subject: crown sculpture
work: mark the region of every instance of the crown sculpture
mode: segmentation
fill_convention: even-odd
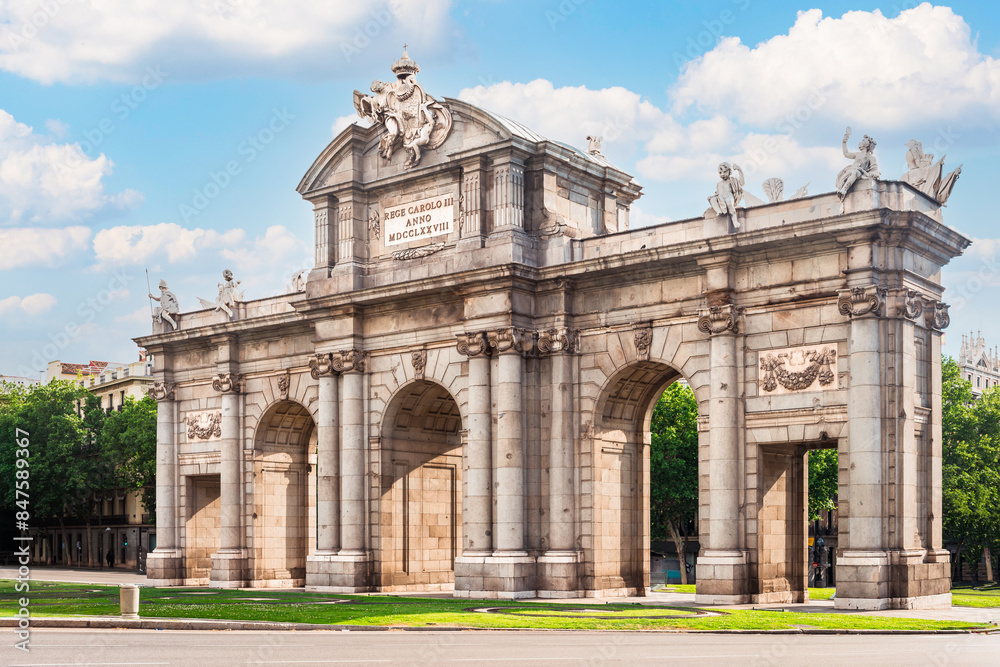
[[[407,169],[419,164],[423,150],[438,148],[449,135],[452,125],[452,116],[448,109],[425,92],[421,85],[415,81],[414,76],[419,70],[418,64],[410,58],[404,46],[401,58],[395,61],[391,68],[397,79],[393,83],[374,80],[371,86],[372,95],[367,95],[358,91],[354,91],[354,105],[359,115],[375,125],[383,125],[386,131],[379,143],[379,155],[388,162],[400,143],[408,153],[403,166]]]

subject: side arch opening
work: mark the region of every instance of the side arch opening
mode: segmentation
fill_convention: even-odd
[[[254,585],[270,587],[296,587],[305,585],[305,566],[309,545],[309,525],[311,510],[309,454],[316,448],[316,429],[310,413],[301,403],[282,401],[269,407],[262,416],[255,431],[253,469],[254,481],[253,514],[251,518],[253,529]]]
[[[595,575],[594,588],[609,593],[640,595],[650,586],[650,551],[651,487],[650,468],[651,422],[657,401],[669,386],[684,379],[679,371],[662,362],[645,361],[631,364],[617,372],[607,383],[596,406],[594,442],[594,493]]]

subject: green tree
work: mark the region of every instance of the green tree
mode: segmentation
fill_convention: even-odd
[[[671,539],[676,546],[680,560],[681,584],[688,583],[684,557],[685,544],[689,537],[687,525],[695,520],[698,501],[698,453],[697,402],[689,386],[680,382],[669,385],[655,405],[651,423],[650,480],[651,484],[650,501],[651,533],[654,540]]]
[[[973,399],[970,382],[962,378],[960,370],[953,359],[945,358],[942,365],[943,488],[943,527],[945,535],[961,545],[961,553],[973,566],[973,573],[981,557],[985,556],[987,564],[987,577],[993,581],[992,554],[1000,550],[1000,441],[1000,392],[995,388],[986,389],[977,401]]]
[[[836,449],[810,450],[808,459],[809,465],[809,517],[810,521],[818,520],[822,510],[833,511],[836,507],[835,499],[838,492],[838,453]]]
[[[30,525],[54,519],[59,521],[61,539],[67,546],[69,558],[73,557],[69,542],[65,537],[65,516],[80,515],[87,511],[93,491],[96,458],[93,449],[94,434],[90,427],[98,424],[90,414],[95,407],[91,394],[72,382],[54,381],[47,384],[26,387],[6,385],[3,398],[0,402],[0,502],[6,510],[16,508],[15,469],[15,436],[18,429],[27,433],[30,444],[29,469]]]
[[[128,492],[141,491],[143,504],[151,518],[155,521],[156,411],[156,401],[148,396],[138,400],[127,396],[120,411],[112,412],[105,420],[100,438],[102,458],[111,464],[109,472],[115,488]]]

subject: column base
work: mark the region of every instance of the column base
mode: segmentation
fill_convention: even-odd
[[[722,551],[706,550],[697,558],[696,569],[696,604],[745,604],[753,602],[748,589],[748,559],[746,551]]]
[[[872,610],[893,609],[942,609],[951,607],[950,554],[944,550],[913,550],[869,551],[847,551],[837,559],[835,608]]]
[[[359,593],[372,591],[372,564],[370,554],[362,552],[344,552],[342,553],[317,553],[307,556],[305,589],[309,591],[335,593]]]
[[[460,598],[517,599],[537,597],[537,586],[536,559],[525,552],[496,552],[491,555],[475,555],[467,554],[457,558],[455,562],[455,585],[454,596]]]
[[[162,549],[158,548],[148,554],[146,562],[147,574],[147,583],[152,586],[184,586],[186,571],[185,572],[183,552],[179,549]]]
[[[243,588],[247,586],[246,565],[246,555],[241,549],[233,551],[221,551],[211,555],[212,567],[209,580],[209,588],[224,588],[228,589]]]
[[[571,598],[584,597],[585,593],[582,588],[579,571],[581,558],[578,551],[561,551],[553,550],[544,553],[537,561],[538,586],[537,597],[544,598]]]

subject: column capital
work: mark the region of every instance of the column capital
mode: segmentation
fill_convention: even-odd
[[[920,317],[924,312],[925,308],[925,297],[918,291],[911,289],[907,289],[902,295],[902,302],[899,311],[905,318],[910,320],[919,321]]]
[[[311,356],[308,363],[310,370],[310,374],[313,379],[319,379],[320,376],[334,373],[332,358],[330,353],[323,353]]]
[[[933,303],[932,318],[933,328],[937,330],[942,330],[946,328],[950,325],[949,305],[939,301]]]
[[[154,382],[147,390],[147,395],[158,401],[171,400],[175,400],[176,383],[168,382]]]
[[[555,328],[538,332],[538,336],[537,345],[539,354],[546,355],[560,353],[566,353],[571,354],[579,351],[580,342],[580,331],[565,328]]]
[[[214,390],[223,393],[242,393],[244,388],[245,380],[244,376],[239,373],[224,373],[213,376],[212,386]]]
[[[479,332],[469,333],[465,333],[457,334],[457,348],[459,353],[465,356],[473,357],[481,355],[485,356],[489,356],[489,346],[484,333]]]
[[[352,372],[363,373],[366,371],[367,359],[367,353],[362,350],[353,349],[332,353],[332,366],[333,370],[339,373],[347,373]]]
[[[875,317],[880,317],[883,313],[883,307],[887,298],[887,289],[872,284],[867,286],[861,286],[838,290],[838,312],[851,318],[864,316],[869,314]]]
[[[527,329],[515,327],[501,327],[487,332],[487,337],[490,347],[494,348],[499,354],[522,354],[530,353],[534,347],[536,332]]]
[[[710,335],[721,334],[728,332],[734,334],[739,333],[739,319],[743,309],[731,304],[713,306],[702,311],[697,324],[699,330]]]

